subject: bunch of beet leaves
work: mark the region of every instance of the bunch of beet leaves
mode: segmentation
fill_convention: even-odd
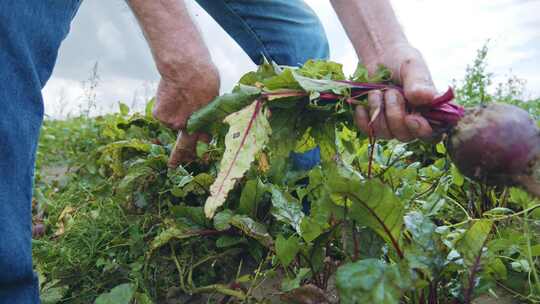
[[[230,125],[225,140],[226,149],[221,162],[221,171],[211,189],[211,194],[205,206],[206,215],[211,218],[217,209],[225,202],[228,192],[234,188],[235,182],[245,174],[258,153],[269,146],[271,158],[280,156],[275,146],[290,152],[294,147],[283,147],[285,142],[294,143],[304,135],[307,129],[317,130],[312,138],[322,147],[323,162],[333,161],[337,154],[333,132],[338,124],[351,124],[354,106],[362,106],[369,91],[395,89],[403,94],[403,89],[390,83],[391,75],[384,67],[380,67],[376,75],[370,78],[365,69],[360,65],[351,80],[345,80],[339,64],[322,61],[308,61],[303,67],[296,69],[267,64],[261,66],[258,72],[245,75],[232,93],[216,98],[210,105],[195,113],[188,122],[188,132],[203,131],[216,134],[225,129],[223,124]],[[450,157],[465,176],[487,184],[512,186],[520,185],[536,196],[540,196],[540,129],[526,111],[516,106],[498,103],[492,103],[467,110],[453,101],[455,95],[450,87],[447,92],[433,100],[430,105],[410,110],[421,113],[431,124],[436,133],[444,133]],[[372,156],[370,156],[367,178],[371,177]],[[380,112],[376,110],[372,122]],[[370,131],[370,142],[375,142]],[[268,118],[275,111],[274,118]]]
[[[364,106],[369,91],[395,89],[403,94],[403,89],[391,83],[390,72],[381,66],[375,75],[370,76],[361,64],[350,79],[345,79],[340,64],[326,61],[309,61],[300,68],[282,67],[267,63],[260,66],[258,71],[246,74],[232,92],[216,98],[212,103],[192,116],[188,123],[188,132],[203,131],[213,134],[225,146],[216,179],[210,188],[210,193],[204,207],[206,217],[212,218],[227,199],[227,195],[244,176],[255,160],[262,172],[268,171],[268,181],[278,185],[284,177],[279,172],[286,172],[299,142],[310,142],[312,150],[319,152],[322,159],[316,168],[322,168],[324,183],[330,196],[341,196],[344,201],[339,207],[349,211],[354,222],[372,228],[394,251],[391,260],[398,261],[407,260],[406,244],[411,236],[404,236],[401,229],[413,215],[399,214],[403,207],[393,203],[388,189],[381,190],[377,184],[385,179],[373,178],[372,167],[376,142],[370,131],[366,172],[359,172],[342,160],[336,140],[336,131],[342,126],[353,129],[352,117],[355,106]],[[486,186],[520,186],[533,195],[540,196],[540,131],[536,123],[525,110],[513,105],[494,102],[467,109],[454,102],[454,91],[450,88],[429,105],[407,110],[421,113],[430,123],[436,133],[443,136],[448,156],[463,175]],[[477,220],[466,234],[463,246],[472,246],[473,254],[461,257],[470,268],[464,288],[463,301],[468,304],[472,299],[478,272],[482,270],[481,257],[493,224],[491,220]],[[436,273],[427,274],[421,270],[422,266],[410,261],[407,266],[398,263],[382,264],[381,276],[390,279],[394,270],[400,273],[403,286],[395,288],[402,290],[412,287],[404,281],[429,280],[429,291],[421,293],[419,303],[437,303]],[[356,269],[345,275],[345,267],[338,274],[338,288],[347,294],[348,275],[360,275],[361,271]],[[380,301],[397,302],[401,293],[381,290]],[[308,243],[313,240],[301,230],[320,229],[306,226],[314,224],[303,220],[295,227]],[[354,302],[363,297],[352,293],[342,298]],[[329,211],[323,217],[332,218],[345,211]],[[405,274],[396,269],[390,271],[386,267],[409,267]],[[393,209],[398,212],[388,214],[380,209]]]
[[[146,115],[129,115],[129,109],[122,104],[120,113],[63,122],[47,121],[40,145],[36,198],[36,223],[44,224],[44,232],[34,244],[36,267],[41,276],[44,303],[282,303],[487,303],[495,298],[502,303],[523,302],[537,303],[540,299],[540,202],[519,188],[534,190],[534,157],[538,145],[537,130],[525,112],[507,104],[489,103],[471,110],[460,107],[463,89],[446,92],[429,107],[414,109],[426,117],[445,141],[439,143],[383,141],[358,133],[352,121],[353,107],[366,105],[366,93],[374,89],[401,89],[390,82],[391,76],[383,67],[371,77],[361,64],[350,78],[344,76],[341,65],[330,61],[309,61],[299,68],[281,67],[267,63],[242,77],[232,93],[220,96],[202,110],[194,114],[188,124],[188,132],[203,131],[213,135],[211,143],[198,143],[198,159],[177,168],[167,168],[167,158],[174,145],[175,135],[152,118],[149,104]],[[68,168],[74,171],[65,182],[47,184],[43,168],[47,159],[61,162],[69,158]]]

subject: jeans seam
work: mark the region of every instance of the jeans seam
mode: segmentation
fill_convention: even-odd
[[[223,2],[227,8],[228,9],[236,16],[237,16],[242,23],[250,32],[260,44],[263,48],[263,49],[266,53],[265,55],[263,52],[262,56],[266,58],[266,56],[271,57],[271,48],[266,45],[261,38],[254,29],[252,25],[239,14],[238,11],[228,4],[226,0],[223,0]],[[271,59],[271,61],[275,61],[274,60],[273,58],[268,58],[266,59]],[[257,63],[255,64],[259,64],[261,63]]]

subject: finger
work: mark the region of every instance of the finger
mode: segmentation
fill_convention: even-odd
[[[385,102],[385,112],[386,120],[389,129],[392,135],[397,139],[404,142],[410,141],[414,138],[405,124],[405,118],[406,114],[405,105],[405,101],[402,95],[396,90],[391,89],[385,92],[384,96]]]
[[[419,138],[425,140],[431,140],[433,136],[433,131],[429,123],[426,119],[421,116],[416,114],[415,114],[405,116],[405,123],[409,131],[415,138]]]
[[[415,106],[427,105],[438,95],[432,79],[429,69],[420,54],[405,61],[400,68],[400,77],[403,85],[405,96],[410,103]]]
[[[375,137],[385,139],[389,139],[393,137],[387,125],[387,121],[384,114],[384,108],[383,95],[381,91],[376,90],[369,93],[368,96],[368,100],[369,114],[371,126],[374,131]]]
[[[187,163],[195,160],[196,156],[196,148],[197,142],[201,136],[201,133],[188,134],[188,133],[184,131],[180,131],[178,134],[177,140],[169,158],[168,167],[173,168],[179,167],[178,165]]]
[[[369,134],[368,125],[369,121],[369,117],[367,109],[363,106],[362,105],[358,105],[355,109],[355,122],[357,126],[360,130],[366,134]]]

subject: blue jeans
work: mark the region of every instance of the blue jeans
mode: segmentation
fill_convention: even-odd
[[[0,5],[0,304],[30,304],[39,303],[38,281],[32,269],[31,248],[31,214],[32,182],[36,147],[43,116],[43,102],[41,91],[51,74],[60,44],[69,32],[70,24],[82,0],[1,0]],[[282,65],[299,65],[311,58],[328,58],[328,44],[322,26],[313,11],[300,0],[197,0],[199,4],[237,41],[255,63],[261,63],[263,56]]]
[[[37,279],[32,270],[31,247],[31,204],[33,171],[36,146],[43,115],[43,105],[41,90],[50,76],[60,43],[68,33],[71,20],[79,5],[80,0],[1,0],[0,5],[0,300],[0,304],[39,303]]]

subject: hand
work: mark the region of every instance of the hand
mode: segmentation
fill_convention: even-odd
[[[192,113],[203,107],[219,94],[219,75],[214,65],[206,63],[202,64],[193,63],[182,68],[164,68],[160,69],[162,77],[158,87],[157,98],[153,111],[154,117],[169,127],[175,130],[180,130],[178,139],[169,159],[169,167],[176,167],[181,163],[185,163],[194,160],[196,153],[196,145],[198,140],[208,141],[210,137],[206,134],[200,133],[189,134],[183,130],[186,128],[187,122]]]
[[[368,109],[361,106],[356,107],[355,120],[358,127],[367,134],[369,133],[368,123],[378,113],[372,124],[375,137],[386,139],[394,138],[406,142],[416,138],[427,139],[432,138],[432,129],[427,120],[418,114],[407,112],[405,100],[397,90],[389,90],[384,92],[378,91],[373,91],[368,94]],[[400,44],[385,50],[384,54],[378,61],[367,65],[372,72],[378,64],[382,64],[391,70],[395,82],[402,85],[409,106],[420,106],[429,104],[438,94],[435,88],[428,68],[420,52],[416,49],[407,44]]]

